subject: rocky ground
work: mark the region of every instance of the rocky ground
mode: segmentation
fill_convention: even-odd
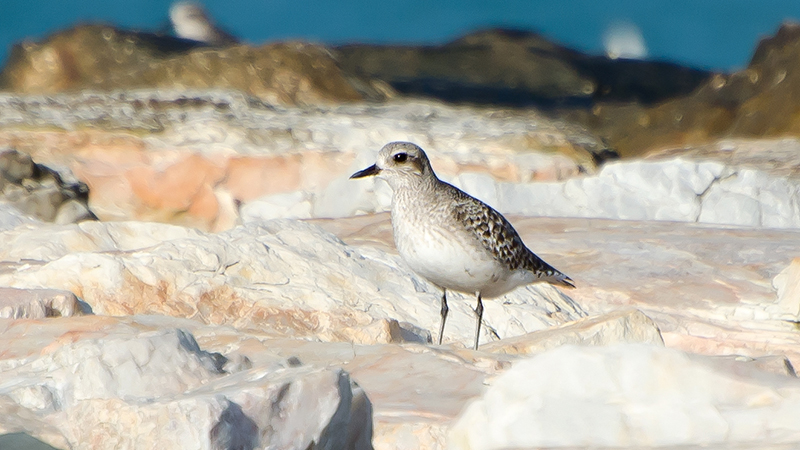
[[[256,63],[252,77],[273,84],[232,86],[197,82],[213,56],[259,62],[275,49],[164,47],[162,38],[84,27],[17,50],[3,82],[23,83],[25,68],[84,70],[66,57],[82,47],[123,46],[118,67],[104,59],[110,74],[156,54],[155,73],[186,66],[184,83],[197,89],[100,86],[118,90],[42,93],[32,81],[0,96],[0,409],[0,449],[33,438],[59,449],[136,449],[140,448],[285,449],[732,448],[795,448],[800,441],[800,385],[794,369],[800,361],[800,143],[794,135],[711,136],[686,144],[650,136],[661,148],[642,158],[615,159],[601,132],[538,110],[446,104],[427,98],[397,98],[384,69],[349,75],[330,61],[385,61],[381,53],[353,47],[326,53],[315,47],[301,47],[300,61],[322,60],[320,67],[276,64],[299,72],[276,74]],[[532,250],[576,280],[574,291],[534,284],[486,302],[480,349],[472,351],[473,297],[454,293],[443,345],[437,346],[440,291],[407,268],[394,249],[388,213],[390,190],[379,182],[347,180],[350,174],[369,165],[386,141],[414,140],[428,150],[436,173],[504,212]],[[526,35],[488,33],[469,37],[450,46],[469,54],[491,46],[497,56],[517,55],[519,42],[570,61],[552,66],[575,73],[576,86],[595,82],[606,61],[586,59]],[[424,74],[437,73],[436,59],[405,50]],[[793,27],[760,48],[791,48]],[[763,49],[754,60],[767,61],[776,54]],[[616,83],[606,96],[627,96]],[[321,78],[300,76],[304,70],[318,70]],[[292,80],[303,89],[280,91]],[[75,74],[73,88],[89,82]],[[706,83],[705,73],[685,72]]]

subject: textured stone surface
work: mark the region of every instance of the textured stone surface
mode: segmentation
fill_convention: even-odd
[[[385,46],[362,44],[340,46],[334,50],[342,67],[350,73],[363,74],[385,81],[401,93],[438,98],[459,103],[500,104],[547,107],[561,103],[586,105],[598,100],[656,102],[690,92],[712,75],[707,72],[664,62],[635,60],[619,60],[587,55],[559,45],[535,33],[515,30],[494,29],[474,32],[440,46]]]
[[[622,310],[599,316],[593,316],[525,335],[505,339],[485,345],[482,350],[487,352],[520,355],[539,353],[559,346],[580,344],[605,346],[619,343],[634,342],[663,345],[663,341],[658,328],[650,318],[638,310]]]
[[[77,180],[67,171],[59,171],[34,162],[30,155],[8,148],[0,149],[0,202],[11,205],[20,212],[44,221],[60,223],[71,223],[95,218],[88,208],[87,204],[88,186]]]
[[[274,104],[311,104],[363,100],[369,95],[378,96],[380,92],[363,82],[356,88],[339,68],[326,49],[316,45],[298,42],[275,43],[259,47],[240,45],[223,48],[209,48],[196,43],[171,37],[123,30],[103,25],[82,25],[55,34],[40,43],[27,42],[14,46],[0,77],[0,89],[21,93],[43,94],[88,89],[104,90],[146,88],[226,88],[237,89]]]
[[[0,145],[11,146],[45,164],[68,168],[90,188],[89,206],[103,220],[155,220],[217,231],[230,228],[236,221],[236,203],[257,203],[248,210],[248,215],[261,218],[323,216],[345,216],[374,207],[371,184],[348,182],[347,177],[373,159],[376,151],[391,140],[413,140],[428,148],[440,174],[451,179],[461,173],[487,174],[496,179],[518,182],[537,180],[560,180],[595,170],[595,155],[604,148],[601,142],[580,129],[550,120],[535,112],[475,109],[420,102],[400,102],[387,105],[355,105],[309,109],[270,107],[252,98],[230,91],[134,91],[109,94],[87,93],[44,97],[7,95],[0,97]]]
[[[695,146],[712,143],[718,139],[733,137],[744,138],[798,136],[800,125],[797,120],[800,106],[800,71],[797,66],[800,59],[800,23],[786,22],[771,36],[764,38],[755,48],[752,59],[746,68],[729,74],[715,74],[690,94],[652,105],[636,103],[602,102],[590,108],[581,107],[565,109],[561,116],[581,123],[608,140],[610,146],[625,158],[676,146]]]
[[[48,317],[62,317],[71,316],[83,312],[78,300],[72,292],[49,289],[20,289],[0,287],[0,318],[21,318],[38,319]]]
[[[38,223],[39,221],[31,217],[24,214],[12,205],[0,203],[0,230],[5,230],[14,228],[22,224],[29,224]]]
[[[88,222],[69,226],[21,227],[0,234],[0,258],[5,268],[0,274],[0,285],[27,288],[55,288],[73,291],[98,315],[163,314],[192,318],[214,324],[229,324],[241,328],[257,328],[282,336],[311,336],[322,340],[367,343],[406,342],[429,342],[432,330],[438,329],[440,290],[409,271],[398,258],[377,249],[355,249],[314,225],[293,221],[277,221],[240,226],[216,235],[164,224]],[[534,331],[584,316],[582,309],[554,287],[539,285],[516,290],[497,301],[486,302],[484,342]],[[446,339],[461,343],[471,341],[474,331],[473,296],[453,295]]]
[[[679,157],[672,159],[626,161],[607,163],[595,176],[579,177],[559,182],[516,183],[499,181],[491,177],[470,173],[462,173],[453,180],[455,184],[492,205],[501,212],[536,216],[673,221],[774,228],[800,228],[800,178],[792,172],[800,165],[770,168],[765,164],[736,163],[729,165],[707,158],[698,157],[694,159]],[[375,180],[374,185],[362,195],[361,209],[369,212],[388,209],[391,200],[381,192],[380,180]],[[785,141],[785,145],[794,146],[796,141]]]
[[[618,345],[609,347],[561,347],[520,362],[496,379],[481,398],[470,405],[450,430],[447,448],[481,450],[515,448],[564,447],[599,447],[632,448],[673,446],[740,445],[755,448],[777,444],[795,444],[800,441],[800,426],[795,419],[800,410],[800,379],[770,374],[734,362],[689,356],[677,350],[645,345]]]
[[[800,230],[746,229],[686,223],[662,222],[616,221],[595,219],[508,217],[531,249],[575,280],[577,289],[567,292],[590,316],[609,313],[630,307],[640,310],[655,322],[662,334],[666,345],[690,352],[713,355],[733,354],[754,357],[769,355],[785,355],[796,365],[800,365],[800,338],[791,315],[795,311],[779,301],[777,286],[785,284],[772,280],[787,268],[800,252]],[[354,245],[380,247],[391,251],[392,234],[388,214],[345,219],[313,221]],[[487,311],[495,302],[486,302]]]
[[[357,443],[348,448],[362,448],[371,436],[368,426],[374,419],[374,445],[376,449],[443,449],[447,428],[471,398],[481,395],[489,379],[507,368],[516,355],[473,351],[457,345],[437,347],[416,344],[394,345],[364,345],[275,337],[257,330],[240,331],[228,326],[207,325],[193,320],[154,315],[120,317],[86,316],[43,321],[23,320],[0,320],[0,433],[24,431],[61,448],[88,436],[60,419],[80,413],[84,424],[111,417],[130,427],[149,427],[150,418],[169,413],[182,433],[185,417],[193,411],[208,411],[208,398],[213,393],[239,405],[246,417],[257,423],[262,436],[270,431],[253,412],[265,398],[275,401],[272,390],[259,391],[257,386],[268,385],[301,387],[317,394],[321,389],[308,374],[335,374],[344,369],[359,386],[352,387],[353,394],[347,440]],[[568,338],[549,330],[522,336],[515,343],[530,339],[541,349],[567,342],[595,345],[626,333],[617,326],[607,326],[582,342],[567,330]],[[160,442],[163,448],[183,448],[157,432],[152,436],[124,435],[118,428],[98,427],[93,435],[123,447]],[[318,415],[288,409],[290,414],[302,414],[309,419],[305,429],[318,425]],[[647,334],[646,327],[640,332],[627,332],[628,342],[639,342]],[[232,428],[247,423],[241,415],[229,414]],[[215,417],[218,412],[203,415],[199,430]],[[613,317],[597,321],[623,324]],[[186,392],[180,395],[168,394],[178,387]],[[186,439],[198,439],[203,432],[197,431]],[[281,405],[292,404],[285,393]],[[283,436],[288,433],[284,428],[274,430]],[[248,436],[248,429],[234,428]],[[34,416],[36,420],[16,420]],[[284,448],[305,448],[298,445]]]
[[[796,258],[773,279],[773,285],[777,292],[779,310],[785,320],[795,322],[800,322],[800,258]]]
[[[800,340],[791,317],[793,305],[782,301],[794,281],[793,260],[800,251],[797,230],[719,228],[681,223],[509,217],[532,249],[574,278],[579,288],[568,293],[574,302],[545,287],[518,290],[505,298],[486,302],[487,343],[477,352],[467,349],[474,327],[471,296],[453,296],[445,346],[431,346],[426,340],[438,327],[438,292],[405,270],[393,252],[388,214],[312,222],[339,235],[348,245],[308,224],[290,221],[254,223],[216,234],[161,224],[92,222],[66,226],[26,224],[0,234],[0,285],[45,286],[70,289],[101,315],[40,320],[0,319],[0,399],[0,432],[25,432],[58,447],[99,436],[122,447],[133,441],[108,439],[122,432],[113,427],[75,430],[63,422],[64,412],[42,414],[38,407],[48,408],[48,392],[88,395],[80,420],[87,424],[107,418],[142,430],[164,413],[183,420],[188,411],[204,411],[202,420],[193,416],[192,440],[206,433],[228,408],[213,392],[242,407],[243,415],[260,424],[244,405],[254,405],[271,392],[245,374],[266,373],[258,382],[269,383],[273,373],[348,373],[359,387],[352,387],[353,422],[362,423],[367,410],[356,406],[367,400],[373,419],[375,448],[442,449],[448,444],[448,431],[468,403],[496,385],[508,369],[535,354],[556,351],[565,344],[604,345],[626,342],[662,345],[706,355],[728,355],[710,362],[718,376],[736,380],[744,372],[786,378],[800,359]],[[650,370],[667,374],[660,358],[637,358],[632,370],[609,357],[592,358],[626,381]],[[170,341],[151,346],[164,354],[140,370],[126,361],[137,356],[136,348],[154,339]],[[592,406],[635,410],[637,398],[619,402],[595,390]],[[652,398],[690,395],[692,384],[681,381],[674,390],[651,387]],[[196,338],[198,351],[184,351],[173,345],[177,329]],[[118,382],[158,376],[159,363],[172,368],[162,382]],[[589,379],[588,365],[566,356],[565,366]],[[48,361],[68,362],[77,355],[89,366],[69,365],[69,373]],[[177,383],[186,384],[188,394],[164,396],[162,391]],[[350,441],[365,442],[363,430],[346,432]],[[686,440],[702,444],[704,435],[687,433]],[[565,390],[559,398],[582,395],[585,390]],[[61,376],[90,383],[58,384]],[[602,421],[586,423],[587,432],[602,428]],[[753,424],[754,433],[767,433],[769,425]],[[160,398],[155,403],[130,401],[130,398]],[[764,410],[753,407],[739,410],[752,415]],[[103,371],[91,369],[92,358],[99,361]],[[29,379],[24,388],[12,380]],[[303,421],[305,431],[318,425]]]
[[[347,374],[341,370],[300,366],[285,361],[255,366],[245,359],[239,364],[223,355],[202,350],[191,333],[181,329],[169,328],[152,329],[146,323],[87,317],[70,323],[1,320],[3,357],[0,361],[3,379],[0,385],[1,432],[26,432],[54,445],[68,444],[68,448],[116,449],[139,448],[262,448],[267,445],[290,449],[323,448],[368,449],[371,432],[368,401],[352,387]],[[13,419],[21,414],[34,416],[49,427],[43,431],[34,423],[19,423]]]

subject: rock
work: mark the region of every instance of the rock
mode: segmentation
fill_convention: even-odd
[[[10,204],[21,213],[49,222],[58,220],[62,223],[70,223],[82,220],[96,219],[86,204],[88,189],[85,184],[72,178],[68,171],[58,171],[34,162],[30,156],[10,149],[0,152],[0,200]]]
[[[205,9],[200,3],[186,2],[175,2],[170,8],[169,15],[172,26],[175,33],[178,37],[197,41],[212,45],[229,45],[238,43],[238,39],[216,26],[209,16]]]
[[[559,116],[581,123],[608,140],[610,146],[623,157],[630,157],[675,146],[694,146],[711,143],[721,138],[755,138],[797,136],[798,101],[800,77],[797,65],[800,58],[800,25],[788,21],[780,27],[774,36],[767,37],[759,43],[748,66],[744,69],[730,74],[717,74],[705,80],[692,92],[657,104],[600,102],[591,108],[564,108]]]
[[[786,320],[794,322],[800,322],[800,258],[794,258],[788,266],[775,276],[772,283],[777,292],[777,305],[780,311],[782,317]]]
[[[646,221],[623,221],[571,218],[520,217],[509,215],[509,219],[531,249],[575,280],[577,288],[567,293],[592,317],[634,308],[642,312],[656,324],[666,346],[708,355],[738,355],[753,358],[769,356],[788,358],[794,366],[800,363],[800,339],[794,321],[780,305],[773,279],[800,254],[800,230],[721,227],[704,224]],[[316,220],[312,222],[335,233],[345,241],[361,249],[373,247],[393,251],[391,228],[388,214],[332,220]],[[554,342],[569,342],[576,334],[587,339],[612,342],[618,336],[646,338],[653,335],[647,321],[630,320],[643,326],[638,333],[619,332],[627,319],[598,319],[587,319],[582,325],[564,325],[566,335],[559,334]],[[508,350],[551,344],[537,342],[537,336],[547,336],[547,330],[522,338],[523,333],[503,333],[504,337],[520,336],[508,342]],[[605,330],[609,333],[593,338],[593,330]],[[496,350],[506,348],[506,342],[497,342]],[[485,302],[487,308],[497,302]]]
[[[371,425],[368,400],[358,391],[355,396],[347,374],[341,370],[320,368],[265,365],[234,373],[224,373],[218,365],[226,357],[202,351],[190,332],[179,329],[145,331],[111,321],[99,328],[85,321],[83,331],[74,330],[66,341],[53,332],[53,326],[44,325],[42,339],[56,338],[46,352],[36,352],[36,345],[14,328],[26,325],[23,321],[3,323],[5,346],[14,341],[19,360],[7,354],[0,362],[3,373],[0,398],[13,400],[13,405],[0,403],[6,418],[11,405],[33,414],[62,433],[71,448],[80,448],[92,442],[92,448],[213,448],[256,448],[266,444],[295,449],[317,448],[370,449]],[[52,435],[37,435],[36,430],[22,429],[47,442]],[[15,432],[5,420],[0,422],[0,429]],[[129,433],[131,428],[148,432]],[[159,426],[167,421],[171,426]]]
[[[243,45],[221,48],[209,48],[191,41],[147,33],[128,31],[104,25],[82,25],[54,34],[40,43],[26,41],[13,47],[6,65],[0,75],[0,89],[21,93],[42,94],[89,89],[108,91],[117,89],[160,88],[228,88],[240,90],[272,104],[313,104],[365,100],[365,94],[378,98],[384,95],[361,82],[358,90],[348,81],[351,76],[344,74],[326,49],[317,45],[298,42],[275,43],[256,48]]]
[[[66,317],[81,313],[83,309],[75,295],[70,292],[50,289],[20,289],[0,287],[0,318],[21,318],[38,319],[48,317]]]
[[[587,317],[573,322],[520,336],[500,340],[483,346],[482,350],[487,352],[520,355],[538,353],[564,345],[597,345],[604,346],[622,343],[643,343],[655,345],[663,345],[663,340],[657,327],[649,317],[637,310],[623,310],[604,315]]]
[[[21,184],[23,180],[34,177],[35,165],[29,155],[23,154],[18,152],[6,150],[0,153],[0,173],[6,183],[10,183]]]
[[[711,73],[663,62],[630,60],[614,60],[604,57],[590,56],[559,45],[535,33],[508,29],[492,29],[473,32],[441,46],[388,46],[353,44],[336,47],[335,53],[340,64],[347,72],[366,76],[384,81],[401,93],[418,96],[427,96],[458,103],[471,102],[482,104],[551,107],[560,103],[584,105],[598,99],[620,102],[634,100],[653,103],[690,92],[710,77]]]
[[[74,199],[70,199],[60,205],[53,221],[56,224],[65,225],[63,224],[75,223],[87,220],[97,220],[97,218],[88,208],[85,202]]]
[[[438,330],[440,290],[409,271],[397,257],[374,248],[361,252],[315,226],[295,221],[274,221],[248,224],[217,234],[160,224],[86,222],[75,225],[18,228],[0,233],[0,260],[7,262],[0,276],[0,285],[24,288],[46,288],[69,289],[89,305],[94,313],[107,315],[162,314],[193,318],[212,324],[229,324],[241,329],[260,329],[279,336],[313,337],[320,340],[367,343],[428,342],[432,330]],[[498,301],[486,302],[484,342],[537,330],[585,316],[583,310],[560,291],[548,286],[532,286],[509,293]],[[475,338],[471,296],[452,295],[447,337],[460,345]]]
[[[537,112],[479,109],[420,102],[380,105],[366,104],[310,109],[269,107],[252,97],[224,91],[164,91],[131,91],[112,94],[88,93],[47,96],[0,96],[0,107],[9,109],[0,119],[0,145],[11,145],[49,167],[65,167],[89,187],[89,208],[100,220],[138,220],[166,222],[222,232],[237,223],[237,203],[249,214],[263,218],[342,217],[386,207],[390,191],[367,182],[353,183],[347,177],[373,159],[377,150],[391,140],[412,139],[426,146],[439,175],[449,180],[472,176],[516,182],[559,180],[596,171],[595,154],[603,148],[602,142],[574,127],[552,121]]]
[[[5,449],[12,450],[59,450],[55,448],[37,439],[36,439],[25,433],[11,433],[0,436],[0,446]]]
[[[18,209],[11,205],[4,203],[0,203],[0,230],[8,230],[16,227],[22,224],[28,224],[37,223],[37,220],[20,212]]]
[[[729,167],[714,161],[699,161],[677,158],[670,159],[635,161],[620,161],[606,164],[597,175],[570,179],[562,182],[534,183],[499,182],[489,177],[479,177],[465,174],[454,180],[455,184],[484,200],[503,213],[556,217],[580,217],[633,220],[657,220],[774,228],[800,228],[800,178],[776,176],[769,173],[734,165]],[[357,198],[358,208],[366,212],[385,210],[390,206],[374,192],[351,196],[350,202]]]
[[[304,192],[300,191],[284,194],[277,194],[260,198],[256,200],[249,202],[242,207],[240,214],[243,222],[262,221],[281,218],[298,219],[306,219],[312,217],[312,205],[310,200]]]
[[[165,339],[160,348],[173,361],[194,361],[201,369],[174,369],[175,377],[211,377],[200,387],[145,406],[116,397],[91,400],[93,411],[114,413],[142,429],[173,401],[211,413],[194,421],[194,430],[208,439],[213,420],[229,408],[209,400],[214,392],[241,407],[243,415],[258,422],[233,392],[254,392],[252,374],[299,373],[339,373],[343,369],[352,379],[351,424],[361,423],[371,407],[375,448],[443,448],[451,425],[467,405],[519,361],[570,342],[591,345],[642,341],[660,346],[659,329],[668,348],[712,355],[714,371],[735,381],[744,372],[765,370],[785,378],[799,359],[800,337],[783,315],[772,280],[800,253],[798,230],[721,228],[687,223],[508,217],[535,252],[572,276],[579,287],[568,292],[574,303],[546,286],[518,290],[504,298],[485,302],[485,318],[491,329],[478,352],[467,349],[474,329],[473,298],[453,296],[444,347],[427,343],[438,328],[438,291],[408,272],[393,252],[388,214],[312,221],[340,236],[348,245],[308,224],[293,221],[255,222],[218,234],[154,223],[85,223],[69,225],[25,225],[0,234],[0,285],[47,284],[76,292],[99,314],[43,320],[0,320],[0,433],[24,432],[59,448],[70,448],[62,442],[90,439],[89,431],[74,432],[62,417],[36,412],[50,404],[42,382],[13,387],[14,397],[6,396],[7,380],[19,380],[20,371],[41,367],[32,380],[47,380],[48,375],[65,373],[40,363],[55,354],[64,361],[78,349],[97,348],[119,356],[145,341]],[[174,346],[176,329],[193,336],[198,346]],[[123,388],[113,381],[97,381],[96,392],[116,394]],[[347,432],[347,442],[367,442],[367,428]],[[128,358],[120,356],[119,364],[109,365],[108,373],[124,373]],[[146,394],[148,383],[136,383],[127,390]],[[237,411],[229,410],[230,422],[241,424]],[[83,423],[94,423],[87,403]],[[180,420],[189,409],[168,412]],[[90,376],[101,371],[80,370],[74,373]],[[141,372],[143,378],[156,373],[150,367]],[[360,407],[362,389],[370,403]]]
[[[800,427],[793,419],[800,411],[800,382],[795,378],[774,375],[740,366],[731,372],[712,359],[687,355],[677,350],[645,345],[618,345],[609,347],[560,347],[519,362],[510,370],[497,377],[481,398],[469,405],[450,430],[447,449],[481,449],[596,446],[626,448],[702,445],[723,446],[777,445],[800,442]]]
[[[471,399],[481,395],[488,379],[507,369],[516,356],[462,348],[458,346],[400,345],[360,345],[270,336],[259,330],[239,330],[226,326],[208,325],[187,319],[155,315],[113,317],[93,315],[46,321],[0,320],[0,405],[0,432],[23,432],[62,448],[70,447],[56,436],[72,436],[74,426],[60,419],[84,410],[86,424],[96,420],[88,408],[96,404],[98,416],[107,412],[105,404],[116,404],[120,421],[136,410],[140,429],[150,426],[155,410],[179,402],[185,409],[174,411],[176,426],[183,426],[183,419],[194,407],[205,408],[202,400],[216,393],[241,406],[244,414],[254,421],[267,420],[250,413],[259,404],[275,397],[258,395],[257,385],[271,384],[280,392],[281,380],[312,390],[314,386],[305,374],[340,373],[344,369],[354,380],[347,433],[347,444],[334,448],[362,448],[372,440],[376,449],[404,448],[443,449],[448,425]],[[65,391],[84,400],[65,403],[61,412],[47,412],[52,397],[66,396]],[[119,432],[118,445],[144,438]],[[289,417],[314,417],[307,424],[317,424],[317,415],[297,411]],[[186,387],[185,395],[166,394],[178,384]],[[25,416],[38,417],[37,421],[15,422],[11,418]],[[241,424],[241,416],[232,415],[233,424]],[[197,428],[207,427],[204,415]],[[552,342],[564,341],[553,332]],[[161,399],[150,403],[141,397]],[[72,383],[59,382],[66,376]],[[293,377],[306,376],[292,383]],[[247,401],[239,401],[247,393]]]

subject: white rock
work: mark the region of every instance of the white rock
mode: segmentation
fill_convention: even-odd
[[[795,420],[800,411],[800,380],[768,373],[744,366],[731,366],[734,362],[691,356],[676,350],[646,345],[617,345],[609,347],[560,347],[515,364],[512,369],[497,377],[481,399],[469,405],[450,430],[447,448],[476,450],[551,447],[615,447],[634,448],[691,445],[769,445],[800,442],[800,424]]]
[[[669,160],[616,162],[605,165],[598,175],[581,178],[572,178],[562,182],[528,183],[499,182],[488,174],[462,173],[453,180],[454,184],[506,214],[519,214],[555,217],[578,217],[635,220],[681,221],[756,227],[787,228],[800,228],[800,181],[751,169],[739,169],[716,162],[698,162],[678,158]],[[371,200],[372,191],[368,190],[343,201],[358,201],[359,207],[344,207],[344,212],[367,212],[387,210],[389,205]],[[330,204],[333,198],[326,197],[326,204]]]
[[[532,354],[541,352],[564,345],[588,345],[601,346],[622,343],[643,343],[655,345],[663,345],[663,340],[658,328],[652,320],[639,310],[622,310],[599,316],[591,316],[561,325],[523,335],[505,339],[485,345],[481,350],[494,353],[515,354]]]
[[[289,333],[331,341],[384,342],[395,340],[426,341],[433,330],[438,330],[440,290],[411,272],[398,257],[375,249],[362,252],[319,228],[302,222],[285,220],[250,224],[214,235],[170,225],[127,223],[85,223],[64,226],[22,227],[0,234],[0,260],[10,261],[6,270],[0,274],[0,285],[22,288],[62,288],[78,294],[96,314],[121,315],[144,313],[190,317],[210,323],[265,329],[281,334]],[[546,285],[518,289],[500,299],[487,301],[483,342],[534,331],[584,316],[582,309],[559,291]],[[474,338],[473,296],[453,295],[445,339],[465,343]],[[37,260],[35,264],[19,262],[23,258]]]
[[[368,449],[371,435],[368,400],[359,391],[355,399],[348,375],[341,370],[300,367],[262,366],[232,374],[223,373],[224,357],[201,350],[192,335],[183,330],[137,331],[121,327],[99,340],[78,333],[53,352],[18,362],[16,367],[3,371],[0,393],[62,432],[72,448],[117,449],[155,448],[262,448],[267,445],[287,449]],[[15,365],[14,360],[4,360],[3,366]]]
[[[22,224],[31,224],[40,223],[40,221],[26,215],[21,212],[11,204],[0,202],[0,231],[14,228]]]
[[[785,320],[796,322],[800,319],[800,258],[795,258],[792,262],[773,279],[773,285],[777,292],[778,314]]]
[[[312,203],[304,192],[298,191],[284,194],[277,194],[257,199],[244,204],[241,208],[240,212],[241,218],[244,223],[269,220],[280,218],[293,219],[303,219],[312,217]]]
[[[47,317],[66,317],[81,313],[81,307],[75,295],[69,291],[49,289],[20,289],[0,287],[0,318],[20,318],[39,319]]]

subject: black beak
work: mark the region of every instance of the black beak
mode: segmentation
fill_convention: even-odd
[[[354,179],[361,178],[378,174],[381,170],[375,164],[365,169],[357,172],[350,176],[350,179]]]

